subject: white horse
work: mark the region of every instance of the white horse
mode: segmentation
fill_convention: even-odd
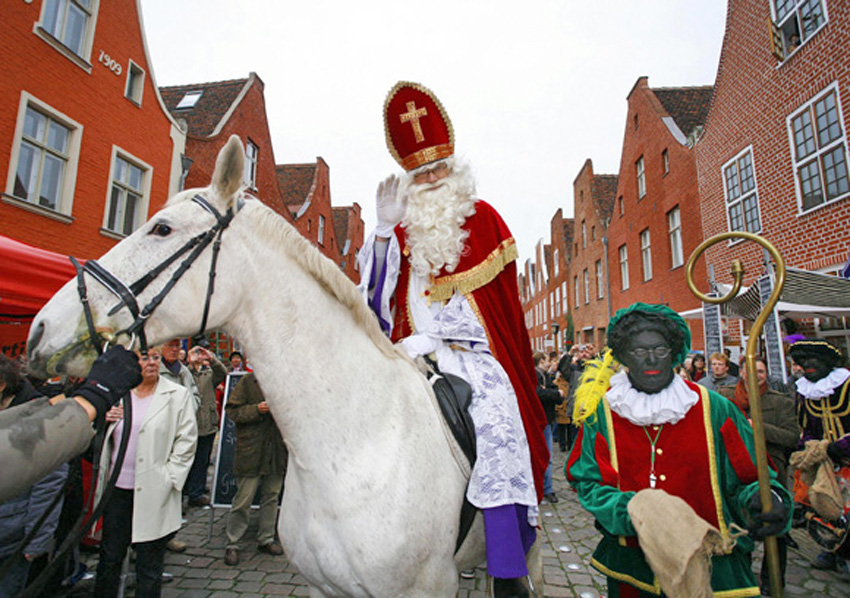
[[[241,189],[244,156],[241,144],[234,135],[220,153],[210,188],[180,192],[150,221],[103,256],[99,263],[127,285],[155,267],[191,238],[213,226],[215,217],[189,198],[200,194],[223,215],[229,208],[237,212],[223,235],[207,329],[222,329],[243,343],[290,453],[279,530],[287,556],[309,582],[313,598],[337,596],[448,597],[457,595],[459,571],[484,561],[483,527],[480,514],[458,555],[454,555],[461,506],[470,470],[454,440],[448,437],[429,384],[413,364],[385,338],[354,285],[289,224],[258,200],[244,199]],[[28,346],[30,365],[36,372],[84,375],[94,358],[75,281],[68,282],[49,302],[34,321]],[[195,333],[201,320],[211,258],[209,247],[172,289],[146,323],[145,331],[152,344]],[[106,336],[125,329],[132,320],[126,308],[110,314],[116,298],[86,275],[95,327]],[[158,292],[178,265],[173,264],[138,297],[140,307]],[[542,577],[539,565],[531,568],[538,580]]]

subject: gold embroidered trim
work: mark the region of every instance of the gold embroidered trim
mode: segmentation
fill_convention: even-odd
[[[742,598],[746,597],[761,596],[760,588],[752,586],[754,587],[740,588],[730,590],[718,591],[712,593],[715,598]]]
[[[410,171],[426,164],[452,156],[454,152],[453,146],[449,144],[440,144],[417,151],[403,158],[400,163],[406,171]]]
[[[640,589],[651,593],[657,595],[661,594],[660,584],[655,576],[653,585],[648,584],[637,579],[629,575],[611,570],[603,565],[597,559],[591,558],[591,565],[608,577],[621,581],[626,582]]]
[[[503,270],[507,264],[518,259],[518,250],[512,236],[504,241],[480,263],[472,268],[461,273],[444,276],[435,280],[429,291],[428,302],[441,301],[448,301],[456,291],[462,295],[467,295],[495,279]]]
[[[715,504],[719,530],[722,537],[726,540],[730,539],[728,528],[723,513],[723,506],[718,476],[716,457],[716,449],[711,417],[709,393],[708,389],[700,386],[700,395],[703,408],[704,422],[708,453],[708,463],[713,496]],[[731,554],[731,550],[727,554]]]
[[[499,360],[499,353],[494,345],[490,331],[475,299],[472,294],[467,294],[466,298],[470,306],[484,329],[486,334],[490,352],[497,361]]]

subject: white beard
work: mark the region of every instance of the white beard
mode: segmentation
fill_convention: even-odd
[[[472,181],[468,168],[456,167],[450,175],[432,184],[410,184],[408,190],[407,207],[402,223],[406,230],[411,268],[418,275],[425,277],[438,274],[443,267],[450,273],[454,271],[465,249],[465,242],[470,233],[461,228],[468,217],[475,213]]]

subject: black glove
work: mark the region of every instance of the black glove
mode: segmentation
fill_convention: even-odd
[[[84,398],[94,407],[97,413],[97,421],[102,421],[106,413],[113,405],[117,404],[128,391],[142,383],[141,369],[137,355],[117,344],[97,358],[93,364],[88,377],[74,394]]]
[[[826,450],[827,456],[837,465],[841,465],[847,457],[843,449],[839,446],[838,442],[832,442],[827,446]]]
[[[775,491],[771,490],[772,505],[770,510],[766,513],[762,513],[762,507],[760,493],[756,493],[750,500],[748,506],[754,522],[747,528],[751,537],[755,540],[763,540],[769,536],[776,536],[782,533],[786,525],[788,518],[788,509],[780,497]]]

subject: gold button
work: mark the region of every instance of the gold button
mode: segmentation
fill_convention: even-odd
[[[666,475],[663,474],[658,478],[662,481],[666,481]]]
[[[663,454],[663,450],[661,448],[657,448],[656,451],[657,454],[659,455]]]

